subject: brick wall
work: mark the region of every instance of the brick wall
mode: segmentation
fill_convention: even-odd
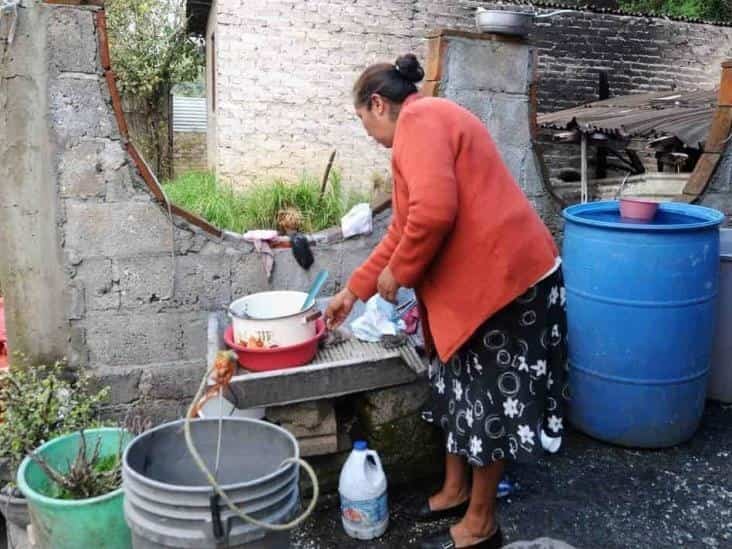
[[[216,167],[220,175],[242,184],[254,178],[278,175],[295,176],[304,170],[321,174],[331,149],[339,149],[338,163],[349,183],[367,186],[373,174],[388,171],[388,153],[369,140],[351,110],[350,86],[363,68],[372,62],[393,60],[400,52],[415,51],[424,58],[426,32],[436,28],[474,30],[472,12],[459,3],[440,0],[318,0],[295,2],[288,0],[219,0],[215,6],[217,77],[216,140],[209,145],[216,148]],[[551,111],[596,99],[598,70],[608,70],[612,94],[624,94],[638,91],[715,86],[719,65],[732,43],[732,28],[579,11],[538,21],[531,38],[539,53],[539,111]]]

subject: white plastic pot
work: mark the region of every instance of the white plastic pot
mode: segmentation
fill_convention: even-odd
[[[250,339],[257,340],[262,348],[283,347],[295,345],[311,340],[316,336],[316,321],[321,315],[320,311],[313,305],[304,311],[300,310],[307,296],[305,292],[285,291],[274,291],[254,294],[235,300],[229,307],[229,312],[232,322],[235,342],[239,344],[249,344]]]

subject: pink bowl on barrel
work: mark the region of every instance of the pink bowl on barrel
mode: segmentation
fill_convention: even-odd
[[[319,343],[325,334],[326,326],[323,319],[317,319],[316,324],[316,335],[312,339],[292,346],[269,348],[251,348],[234,343],[233,328],[230,324],[224,332],[224,340],[227,346],[236,352],[239,364],[246,370],[260,372],[297,367],[305,365],[312,361],[318,351]]]
[[[657,202],[636,198],[620,198],[619,203],[621,218],[647,222],[653,219],[655,215],[659,205]]]

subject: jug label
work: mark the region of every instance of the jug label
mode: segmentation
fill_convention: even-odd
[[[341,510],[343,518],[348,522],[362,526],[376,525],[387,519],[388,513],[387,495],[386,492],[377,498],[366,500],[355,501],[341,496]]]

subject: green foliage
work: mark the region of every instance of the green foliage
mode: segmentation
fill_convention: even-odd
[[[625,10],[635,12],[670,16],[713,21],[732,21],[732,4],[727,0],[620,0],[620,7]]]
[[[177,83],[198,80],[203,62],[202,47],[186,34],[184,4],[179,0],[107,0],[106,7],[111,58],[121,91],[125,94],[155,103]]]
[[[302,216],[303,230],[311,232],[339,225],[341,217],[355,204],[369,201],[367,194],[344,190],[340,175],[335,169],[331,174],[324,196],[320,196],[320,182],[310,176],[303,176],[295,184],[280,179],[267,183],[261,183],[242,190],[235,190],[231,186],[219,183],[212,174],[204,172],[191,172],[164,184],[164,189],[170,201],[199,215],[218,227],[241,233],[251,229],[278,229],[278,213],[289,208],[297,210]]]
[[[74,431],[99,425],[98,414],[100,408],[108,399],[110,389],[104,388],[96,392],[91,388],[89,376],[71,377],[60,361],[51,366],[29,364],[23,355],[16,354],[20,362],[25,362],[21,368],[18,364],[0,376],[0,398],[2,418],[0,425],[0,457],[9,458],[11,470],[15,471],[25,455],[51,439]]]

